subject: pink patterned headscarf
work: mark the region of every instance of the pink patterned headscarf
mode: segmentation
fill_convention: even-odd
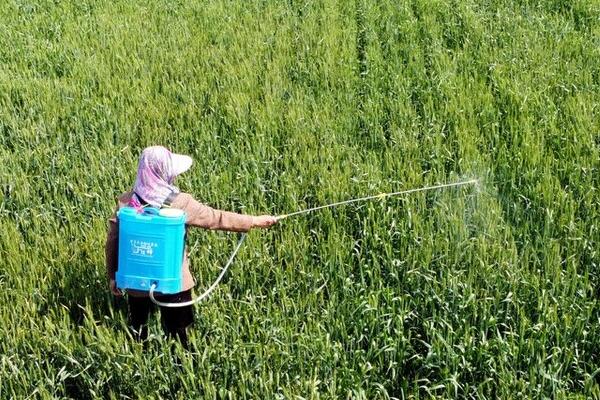
[[[178,193],[179,189],[173,185],[175,177],[189,168],[192,163],[191,157],[171,153],[169,150],[161,146],[154,146],[145,148],[140,156],[137,174],[133,190],[135,194],[132,198],[129,205],[136,208],[142,208],[141,200],[151,205],[160,208],[171,193]]]

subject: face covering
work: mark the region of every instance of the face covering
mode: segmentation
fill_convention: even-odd
[[[174,167],[173,155],[167,148],[160,146],[154,146],[144,149],[140,157],[137,174],[133,190],[135,195],[132,198],[130,205],[136,208],[142,208],[142,201],[154,207],[161,207],[171,193],[179,193],[179,189],[173,185],[174,178],[178,175]]]

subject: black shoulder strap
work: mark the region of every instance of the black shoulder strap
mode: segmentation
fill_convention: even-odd
[[[163,204],[163,207],[170,207],[175,198],[178,194],[179,193],[171,192],[166,199]]]
[[[133,194],[133,196],[137,197],[138,200],[143,207],[147,206],[148,204],[145,200],[134,191]]]

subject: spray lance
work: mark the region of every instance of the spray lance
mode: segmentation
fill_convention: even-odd
[[[479,183],[477,179],[468,180],[452,183],[442,184],[395,192],[385,193],[352,199],[319,206],[305,209],[277,216],[276,219],[279,221],[296,216],[303,215],[324,209],[337,207],[343,205],[377,199],[381,199],[420,192],[444,189],[475,184]],[[204,291],[201,295],[190,301],[181,303],[168,303],[159,301],[153,296],[157,285],[152,283],[149,292],[150,299],[156,304],[165,307],[182,307],[192,305],[199,302],[207,297],[218,285],[229,268],[242,245],[247,237],[247,233],[243,233],[237,243],[233,251],[218,277],[209,288]]]

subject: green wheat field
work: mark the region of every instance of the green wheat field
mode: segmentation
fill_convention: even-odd
[[[599,399],[600,391],[600,0],[245,0],[5,0],[0,3],[0,399],[160,399],[427,399],[431,398],[516,399]],[[355,204],[283,220],[271,230],[252,232],[220,287],[196,311],[189,352],[163,338],[158,314],[152,320],[147,351],[128,335],[126,302],[110,295],[103,261],[107,224],[118,194],[132,187],[140,150],[155,143],[194,157],[194,167],[176,181],[180,188],[212,206],[237,212],[282,214],[349,198],[477,178],[480,184]],[[238,235],[197,229],[187,237],[198,294],[215,279],[235,244]]]

